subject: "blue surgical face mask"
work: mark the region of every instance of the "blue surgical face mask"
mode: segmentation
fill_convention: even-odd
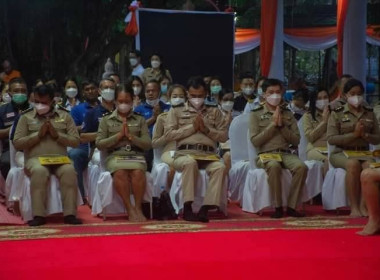
[[[219,94],[219,93],[222,89],[221,85],[215,85],[217,86],[212,86],[210,87],[211,93],[212,94]]]
[[[168,85],[167,84],[163,84],[162,86],[161,84],[161,92],[162,94],[166,94],[168,89]]]

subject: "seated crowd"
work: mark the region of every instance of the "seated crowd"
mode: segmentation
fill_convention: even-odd
[[[344,151],[370,151],[371,147],[380,143],[379,114],[365,103],[363,83],[347,74],[340,81],[337,97],[332,101],[327,89],[321,88],[310,94],[306,87],[299,87],[292,92],[290,100],[286,103],[285,88],[282,81],[261,76],[257,81],[248,72],[240,77],[240,91],[235,93],[223,86],[223,81],[218,77],[190,77],[186,86],[174,84],[171,74],[162,64],[162,59],[158,54],[151,55],[151,67],[144,69],[140,61],[141,54],[137,51],[132,51],[129,56],[132,74],[123,85],[117,74],[111,73],[98,82],[87,80],[79,84],[74,77],[68,77],[60,88],[54,80],[46,82],[38,80],[30,92],[20,73],[13,73],[8,63],[3,62],[3,103],[0,107],[0,137],[2,144],[0,167],[2,177],[7,178],[10,167],[9,140],[18,151],[24,152],[25,174],[30,177],[31,202],[33,219],[27,223],[32,227],[45,224],[47,188],[50,174],[56,175],[60,185],[64,218],[64,222],[70,224],[80,224],[81,220],[76,217],[78,191],[84,203],[91,205],[85,188],[84,173],[96,150],[105,153],[104,166],[112,175],[114,188],[123,200],[130,221],[145,221],[142,206],[146,185],[146,171],[152,171],[154,149],[161,149],[161,161],[168,165],[169,169],[166,189],[170,189],[175,172],[180,172],[182,177],[183,220],[209,222],[209,210],[220,208],[223,198],[222,192],[231,167],[230,146],[228,132],[232,120],[238,116],[246,114],[249,119],[249,140],[257,152],[257,167],[265,170],[274,208],[273,219],[285,216],[302,217],[306,214],[297,209],[303,192],[308,174],[308,166],[299,158],[297,151],[301,138],[300,125],[307,141],[306,159],[320,162],[325,176],[330,167],[346,169],[345,184],[352,217],[370,216],[368,224],[360,234],[367,235],[380,231],[380,192],[379,187],[380,169],[370,168],[373,158],[364,159],[347,157]],[[198,212],[194,214],[193,209],[200,168],[206,171],[208,181],[202,204]],[[281,172],[282,168],[290,170],[291,180],[287,201],[283,202]],[[42,161],[50,158],[57,160],[54,165]],[[328,155],[329,146],[334,147]],[[285,213],[282,205],[287,205]]]

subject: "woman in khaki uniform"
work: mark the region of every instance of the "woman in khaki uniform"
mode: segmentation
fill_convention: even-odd
[[[168,142],[164,134],[165,123],[167,116],[167,111],[159,115],[157,119],[153,133],[152,141],[152,145],[155,149],[159,148],[163,148],[163,152],[161,156],[161,160],[165,163],[169,165],[170,171],[168,178],[167,186],[170,188],[174,175],[175,171],[173,167],[174,158],[173,155],[176,149],[176,145],[175,141]],[[168,97],[173,108],[177,107],[184,106],[186,94],[186,89],[182,85],[176,84],[169,88],[168,93]]]
[[[162,57],[158,54],[153,54],[151,57],[151,67],[146,68],[143,73],[142,75],[142,79],[145,85],[150,81],[153,80],[158,81],[165,76],[172,82],[173,80],[170,73],[168,69],[165,68],[162,62]]]
[[[310,101],[310,112],[306,113],[303,118],[303,123],[305,136],[308,142],[307,151],[307,159],[310,160],[322,161],[324,164],[324,174],[326,174],[328,170],[328,158],[326,153],[321,153],[323,147],[327,152],[327,125],[330,113],[329,106],[328,108],[329,101],[329,97],[326,89],[322,89],[312,95]]]
[[[103,117],[100,123],[96,140],[96,145],[99,150],[108,150],[108,156],[106,159],[106,168],[113,176],[113,183],[117,192],[122,198],[128,213],[130,221],[145,221],[146,219],[142,212],[141,206],[146,184],[145,172],[146,170],[146,164],[144,156],[144,151],[151,149],[151,141],[145,119],[132,111],[133,97],[133,91],[130,87],[124,86],[120,86],[116,89],[115,96],[116,110]],[[131,188],[135,201],[135,207],[131,203],[130,198]]]
[[[360,179],[361,171],[369,166],[371,159],[364,161],[353,158],[347,158],[343,152],[345,150],[349,150],[362,151],[369,150],[369,144],[377,145],[380,141],[380,132],[378,122],[372,109],[367,107],[363,106],[363,98],[364,88],[361,82],[355,79],[351,79],[345,83],[343,94],[347,100],[346,104],[335,109],[331,114],[328,121],[327,136],[329,144],[337,146],[335,150],[330,156],[330,161],[333,166],[337,168],[342,168],[346,170],[346,187],[351,209],[351,216],[363,216],[367,215],[364,203],[361,199],[361,190]]]

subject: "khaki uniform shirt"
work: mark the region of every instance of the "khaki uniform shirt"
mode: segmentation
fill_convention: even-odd
[[[168,111],[167,124],[167,128],[165,131],[166,138],[170,141],[177,141],[177,147],[188,144],[193,145],[199,144],[206,145],[216,148],[217,142],[224,142],[228,140],[228,135],[227,126],[221,111],[216,107],[211,107],[203,106],[200,112],[202,114],[205,126],[209,129],[209,133],[206,135],[194,129],[193,123],[198,114],[197,110],[191,106],[186,102],[184,106],[172,108]]]
[[[373,108],[373,110],[377,119],[377,120],[380,125],[380,102],[378,102]]]
[[[150,81],[153,80],[159,81],[162,77],[163,76],[161,72],[162,71],[157,71],[150,67],[145,69],[142,75],[142,79],[144,83],[145,84]],[[170,72],[166,68],[165,72],[165,76],[167,76],[172,82],[172,78]]]
[[[122,118],[119,115],[117,110],[114,111],[103,117],[100,122],[99,127],[97,134],[96,141],[96,145],[99,150],[106,150],[110,153],[118,149],[125,148],[128,150],[130,149],[131,154],[135,153],[134,148],[135,147],[145,151],[151,149],[151,140],[149,134],[148,128],[146,123],[144,117],[132,112],[127,116],[127,123],[129,132],[133,137],[132,142],[125,138],[120,141],[117,140],[117,134],[121,131],[123,124]]]
[[[43,138],[39,138],[38,134],[41,126],[47,119],[38,115],[35,109],[30,109],[22,114],[16,128],[13,142],[16,149],[24,151],[25,157],[25,162],[30,158],[35,157],[53,155],[60,155],[67,156],[67,147],[78,147],[80,140],[79,135],[73,119],[67,111],[60,108],[53,108],[54,113],[50,120],[51,123],[54,127],[58,134],[58,138],[54,139],[47,133]]]
[[[310,112],[303,115],[303,123],[305,136],[308,141],[307,151],[311,150],[314,147],[327,147],[327,122],[323,122],[322,119],[322,115],[319,111],[315,111],[315,116],[316,120],[314,120]]]
[[[329,118],[327,130],[327,137],[328,141],[331,145],[335,145],[343,149],[350,149],[363,148],[368,149],[368,144],[376,144],[380,143],[380,132],[378,122],[372,109],[367,107],[362,106],[362,111],[357,115],[351,112],[347,104],[343,106],[339,107],[332,112]],[[359,120],[363,120],[365,136],[363,137],[355,138],[354,134],[355,126]]]
[[[289,149],[290,145],[295,147],[298,146],[300,140],[300,136],[296,120],[291,111],[281,106],[281,112],[283,127],[277,127],[273,122],[273,112],[268,110],[265,104],[258,107],[250,113],[250,139],[257,151],[257,153],[268,152],[278,149]]]
[[[168,113],[164,112],[159,115],[156,121],[153,133],[152,142],[152,146],[153,148],[157,148],[164,147],[162,153],[169,151],[173,151],[176,150],[176,145],[175,141],[167,141],[167,140],[164,134],[165,123],[166,123]]]

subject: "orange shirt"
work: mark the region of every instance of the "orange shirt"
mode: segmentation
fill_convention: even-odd
[[[21,77],[21,73],[20,72],[16,70],[12,70],[8,75],[4,73],[1,74],[5,74],[1,76],[3,77],[1,77],[3,82],[7,84],[8,83],[14,78],[16,78]]]

